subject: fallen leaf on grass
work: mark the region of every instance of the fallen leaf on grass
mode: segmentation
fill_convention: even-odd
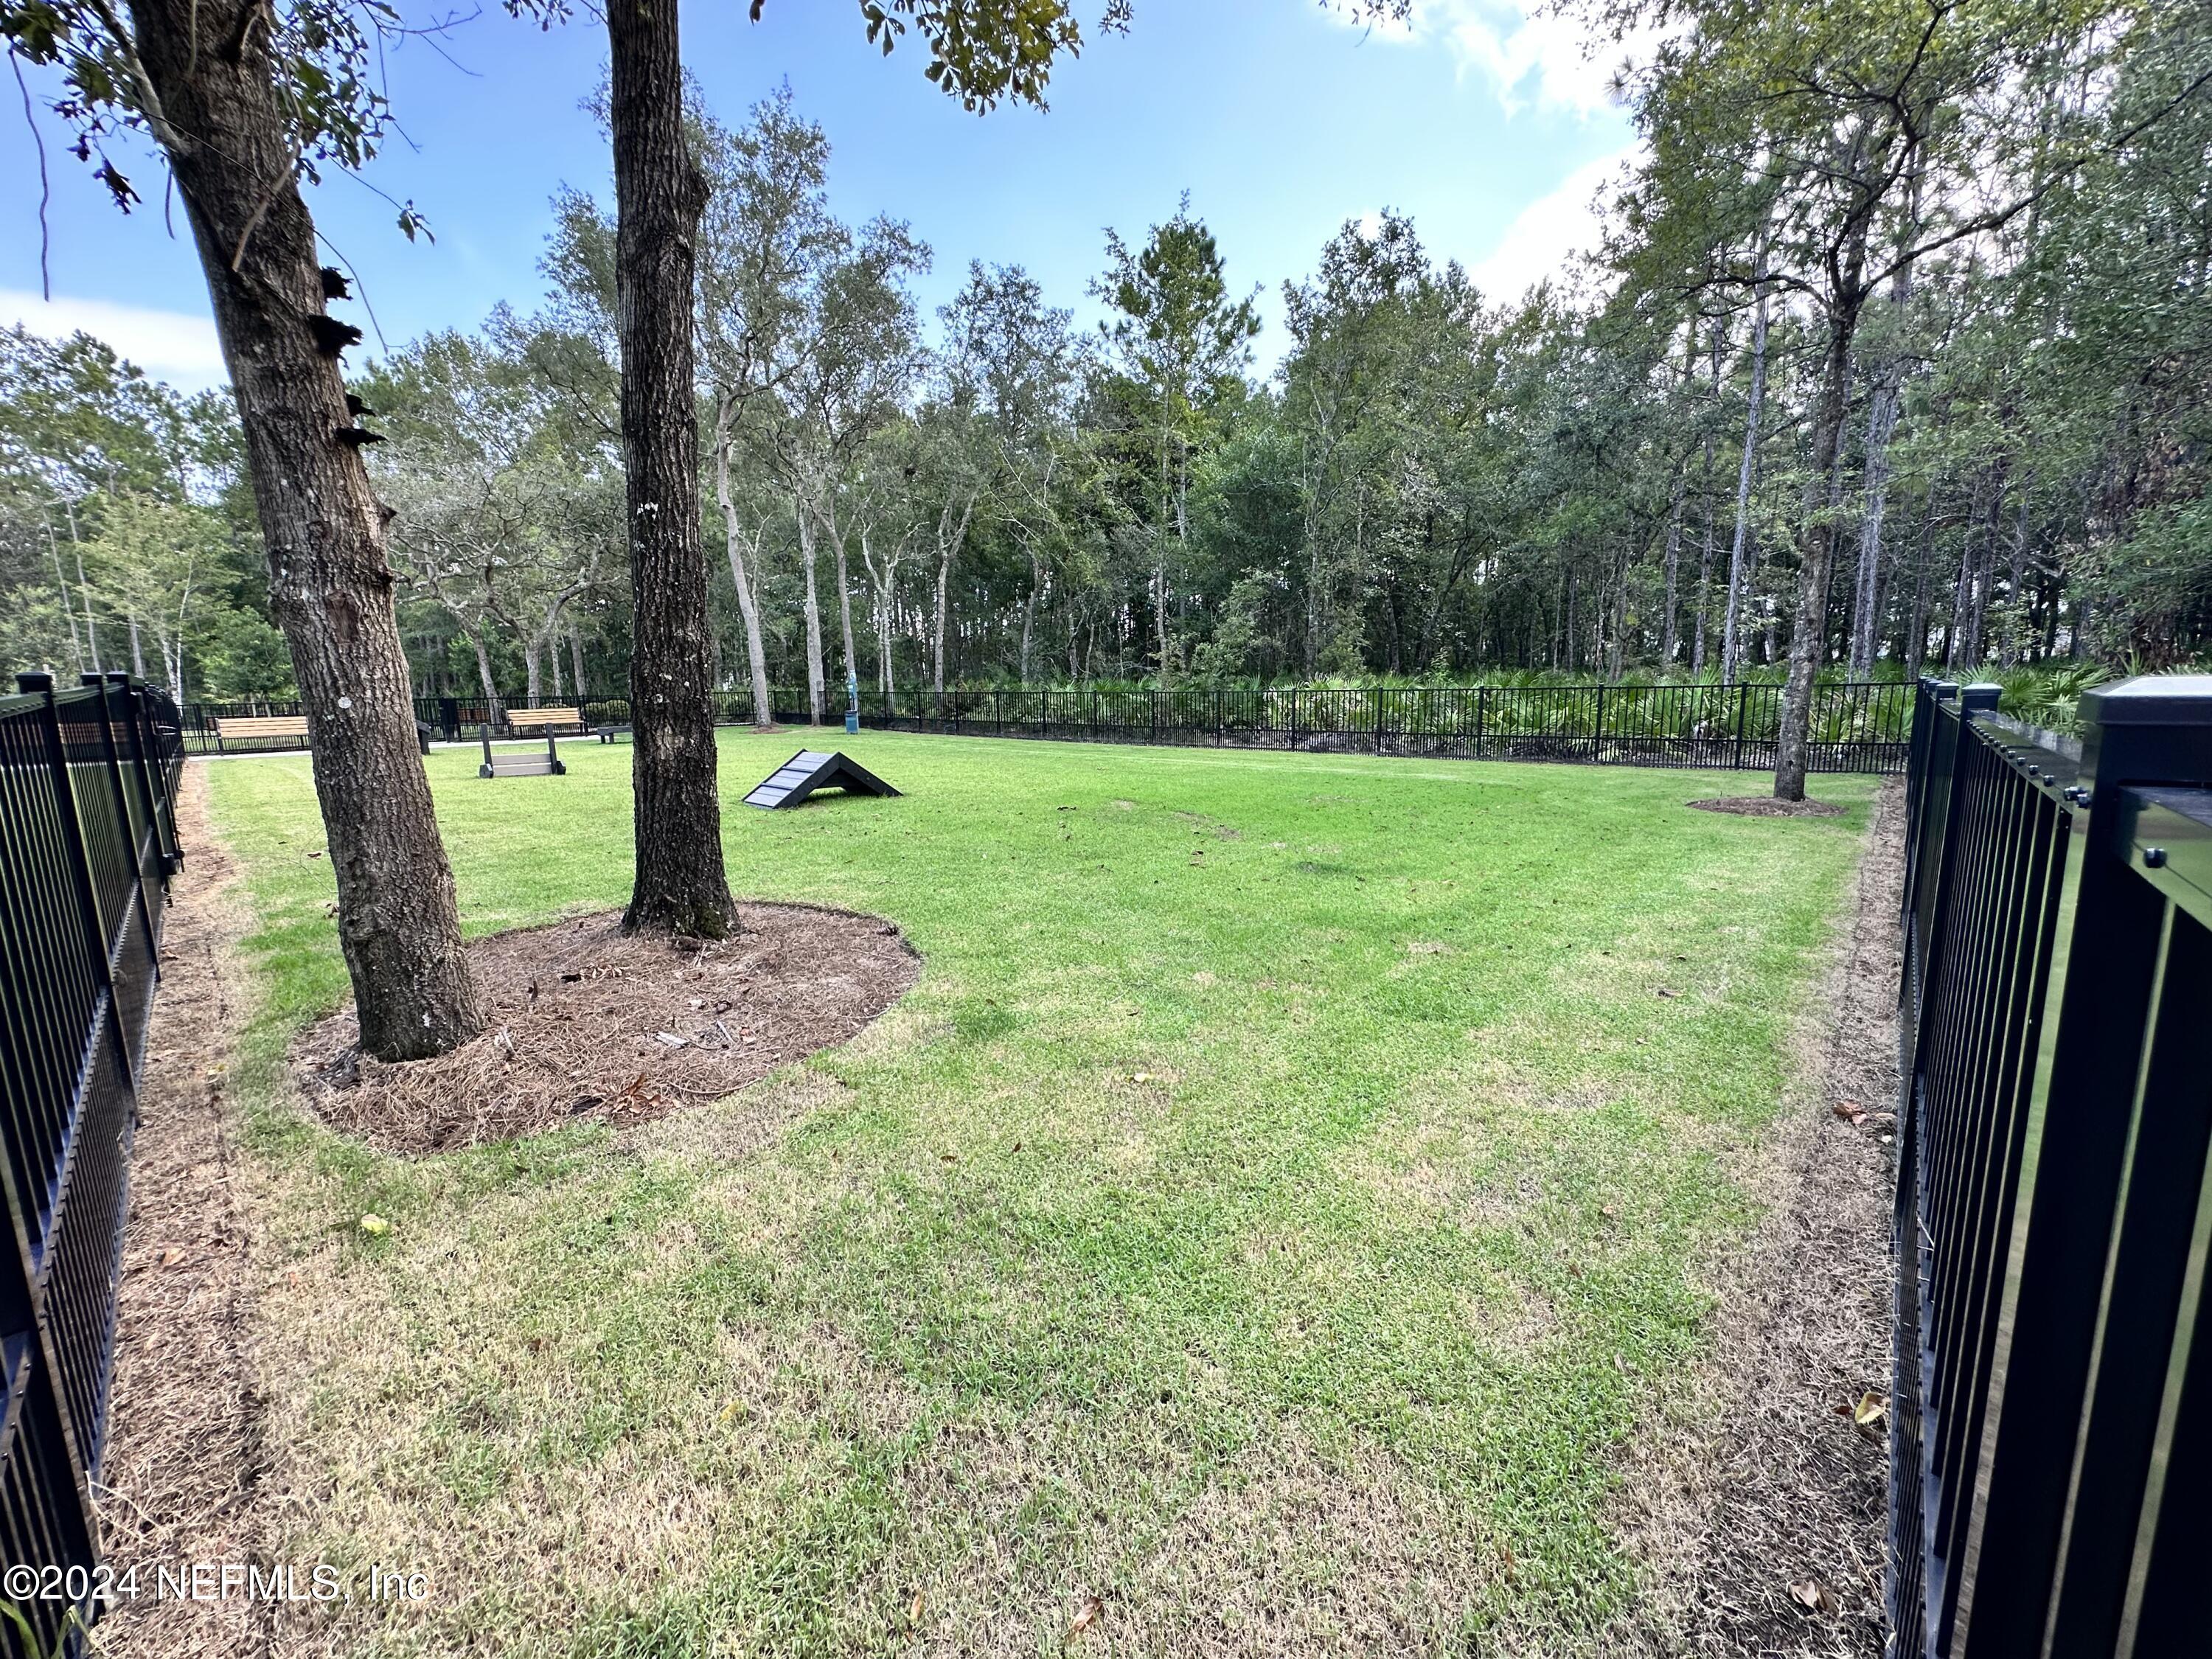
[[[1835,1613],[1838,1604],[1832,1590],[1816,1577],[1793,1582],[1788,1586],[1790,1597],[1808,1612]]]
[[[380,1216],[371,1212],[361,1216],[357,1224],[360,1231],[365,1235],[374,1237],[382,1237],[391,1232],[391,1223]]]
[[[1102,1599],[1095,1595],[1087,1598],[1069,1627],[1068,1635],[1072,1638],[1081,1634],[1091,1627],[1103,1614],[1103,1607]]]
[[[1867,1121],[1868,1114],[1861,1103],[1852,1100],[1838,1100],[1831,1106],[1834,1115],[1855,1127],[1862,1125]]]
[[[1886,1416],[1889,1403],[1887,1397],[1868,1392],[1863,1395],[1850,1413],[1855,1425],[1863,1429],[1870,1428],[1880,1422]]]
[[[184,1258],[185,1251],[179,1247],[172,1246],[164,1249],[159,1259],[159,1265],[165,1267],[174,1265]]]
[[[908,1610],[909,1623],[918,1626],[921,1620],[924,1608],[924,1597],[921,1590],[918,1589],[915,1592]]]

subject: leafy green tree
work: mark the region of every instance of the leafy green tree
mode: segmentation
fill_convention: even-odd
[[[1224,262],[1210,230],[1191,214],[1186,195],[1172,219],[1154,227],[1144,248],[1133,250],[1116,232],[1108,232],[1106,270],[1091,287],[1114,313],[1100,326],[1112,366],[1111,390],[1130,426],[1132,462],[1141,468],[1145,538],[1150,550],[1158,671],[1165,684],[1176,666],[1170,641],[1171,549],[1179,552],[1189,540],[1188,493],[1193,460],[1214,438],[1243,391],[1243,375],[1259,327],[1255,293],[1241,300],[1231,298],[1224,276]]]

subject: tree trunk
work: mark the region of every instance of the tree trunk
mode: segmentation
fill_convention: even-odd
[[[745,635],[749,675],[754,703],[754,724],[764,726],[773,724],[773,705],[768,679],[761,623],[734,507],[729,470],[731,402],[718,398],[714,442],[717,495],[726,528],[726,550]],[[753,551],[757,554],[759,538],[757,534]]]
[[[481,629],[467,629],[463,635],[471,643],[478,669],[480,686],[487,708],[487,722],[495,732],[504,723],[503,704],[497,690],[495,675]]]
[[[817,563],[813,523],[803,498],[796,503],[804,577],[804,614],[810,723],[818,726],[825,721],[825,684],[817,580]]]
[[[1799,538],[1801,566],[1778,740],[1774,795],[1778,799],[1802,800],[1809,756],[1809,725],[1814,681],[1826,646],[1828,587],[1834,544],[1834,526],[1826,514],[1810,514]],[[1811,473],[1817,481],[1831,477],[1839,447],[1849,386],[1851,345],[1857,317],[1856,306],[1840,305],[1832,313],[1820,391],[1814,411]],[[1856,292],[1856,274],[1855,270],[1847,279],[1847,292]]]
[[[947,653],[948,593],[949,576],[952,556],[951,543],[940,537],[940,554],[935,585],[934,627],[933,642],[933,689],[940,695],[945,690]]]
[[[972,493],[961,510],[957,525],[951,520],[952,503],[949,499],[940,514],[938,527],[939,559],[936,581],[933,651],[933,690],[943,693],[946,670],[950,572],[955,556],[964,542],[978,496]]]
[[[677,6],[643,0],[609,0],[605,9],[611,46],[610,114],[617,201],[617,317],[622,362],[621,414],[633,597],[631,683],[635,875],[623,927],[719,939],[735,930],[735,913],[725,875],[711,692],[711,642],[698,495],[693,321],[696,228],[708,185],[685,142]]]
[[[827,522],[835,551],[835,571],[837,582],[844,668],[851,682],[857,685],[857,660],[852,617],[848,564],[843,534],[833,522]]]
[[[1918,679],[1925,656],[1927,623],[1929,561],[1933,544],[1938,481],[1930,481],[1914,562],[1914,593],[1910,627],[1905,643],[1905,671],[1908,682]]]
[[[1741,666],[1739,635],[1741,605],[1747,573],[1748,524],[1752,486],[1755,472],[1758,441],[1766,380],[1769,314],[1767,295],[1763,281],[1758,288],[1753,342],[1753,374],[1743,447],[1740,465],[1735,519],[1729,573],[1729,586],[1724,611],[1721,678],[1723,684],[1736,678]],[[1762,230],[1757,267],[1763,276],[1765,246]]]
[[[478,1032],[483,1018],[460,941],[453,885],[417,748],[409,672],[396,623],[381,508],[356,452],[333,436],[350,423],[337,365],[313,332],[325,304],[313,225],[296,186],[295,161],[254,0],[131,0],[140,55],[162,111],[149,123],[167,152],[209,283],[213,313],[240,412],[258,514],[270,561],[270,606],[285,636],[309,727],[313,773],[337,895],[338,934],[359,1010],[362,1047],[381,1060],[440,1054]]]
[[[1678,646],[1678,579],[1680,538],[1686,481],[1686,468],[1675,477],[1666,544],[1664,568],[1664,619],[1662,633],[1662,662],[1671,672]]]
[[[572,624],[568,635],[570,655],[572,678],[580,702],[585,697],[588,689],[585,674],[583,653],[580,630]]]
[[[41,517],[45,526],[64,615],[68,623],[74,668],[80,675],[86,671],[86,653],[78,629],[75,605],[71,597],[51,521],[42,512]]]

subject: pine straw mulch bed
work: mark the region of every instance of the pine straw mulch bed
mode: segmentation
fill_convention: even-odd
[[[1883,1584],[1892,1264],[1889,1250],[1897,1070],[1895,991],[1900,966],[1899,900],[1903,859],[1903,783],[1891,778],[1879,793],[1849,917],[1830,945],[1826,981],[1796,1033],[1801,1083],[1747,1175],[1765,1216],[1753,1237],[1711,1274],[1718,1301],[1708,1359],[1652,1429],[1629,1444],[1614,1523],[1645,1569],[1637,1605],[1604,1638],[1607,1658],[1879,1659],[1884,1650]]]
[[[702,942],[623,935],[614,911],[473,941],[468,953],[489,1016],[484,1034],[451,1054],[427,1060],[387,1065],[358,1053],[358,1023],[349,1005],[311,1028],[295,1046],[292,1060],[310,1104],[331,1126],[386,1151],[419,1155],[512,1139],[566,1123],[599,1119],[624,1127],[650,1121],[686,1103],[726,1097],[787,1062],[852,1038],[916,981],[920,958],[889,921],[848,912],[793,904],[740,904],[740,932],[728,941]]]
[[[1782,800],[1771,796],[1756,796],[1706,799],[1686,803],[1692,809],[1725,814],[1759,817],[1830,817],[1841,816],[1844,809],[1836,805],[1808,799],[1794,801]]]

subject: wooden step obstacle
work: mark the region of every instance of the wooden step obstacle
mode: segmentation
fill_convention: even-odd
[[[490,727],[488,724],[479,727],[483,760],[479,769],[479,778],[489,779],[515,776],[565,775],[567,769],[558,757],[556,737],[550,729],[544,731],[545,751],[542,757],[535,753],[494,755]]]
[[[823,788],[842,788],[852,793],[896,798],[901,793],[840,752],[800,750],[743,799],[745,804],[769,810],[795,806]]]

